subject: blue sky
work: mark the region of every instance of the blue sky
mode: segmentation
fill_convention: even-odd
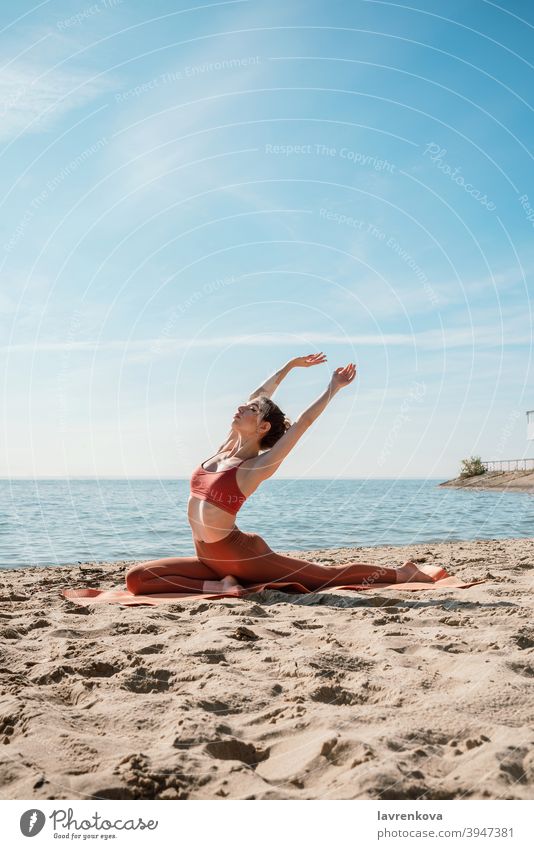
[[[488,459],[533,456],[534,447],[526,441],[525,410],[534,408],[531,299],[534,264],[533,67],[531,63],[534,14],[529,2],[418,3],[359,2],[157,2],[95,1],[2,5],[0,260],[0,357],[4,416],[0,476],[184,477],[223,440],[236,407],[265,378],[294,356],[325,350],[328,364],[292,372],[273,397],[292,419],[322,393],[334,368],[354,360],[360,369],[356,382],[337,396],[279,470],[278,477],[453,477],[462,458],[477,453]]]

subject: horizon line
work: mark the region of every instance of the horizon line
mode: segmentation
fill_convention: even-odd
[[[0,481],[10,481],[19,480],[23,481],[46,480],[91,480],[95,481],[102,480],[122,480],[126,481],[141,480],[157,480],[190,481],[190,477],[169,477],[147,476],[122,477],[96,476],[40,476],[36,477],[16,476],[0,476]],[[305,477],[277,477],[276,480],[441,480],[441,477],[430,478],[416,475],[417,476],[390,477],[386,476],[366,477],[349,477],[343,476],[333,477],[327,476]]]

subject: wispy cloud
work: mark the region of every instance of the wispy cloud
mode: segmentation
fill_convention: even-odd
[[[91,340],[72,342],[67,341],[29,342],[0,346],[0,352],[8,353],[47,352],[88,352],[121,351],[127,353],[129,362],[147,362],[165,355],[170,355],[179,350],[195,348],[226,348],[238,347],[286,346],[297,341],[322,345],[386,346],[418,348],[432,350],[476,346],[500,346],[500,328],[494,326],[436,329],[411,333],[395,333],[350,335],[330,334],[314,331],[296,331],[292,334],[282,333],[256,333],[252,335],[233,335],[214,337],[181,338],[176,340],[152,338],[141,340]],[[502,343],[503,347],[532,344],[532,337],[524,333],[506,337]]]
[[[113,86],[109,76],[90,79],[95,76],[94,71],[87,71],[56,68],[50,69],[30,61],[18,61],[3,70],[0,80],[0,139],[4,140],[12,139],[26,133],[39,133],[47,130],[54,124],[59,122],[67,112],[82,106],[109,90]]]

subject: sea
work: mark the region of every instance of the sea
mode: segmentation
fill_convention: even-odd
[[[478,491],[439,487],[439,479],[275,479],[266,480],[242,507],[236,521],[241,530],[260,534],[273,549],[286,552],[326,548],[396,545],[457,540],[531,537],[534,529],[534,493]],[[186,516],[189,482],[181,479],[28,479],[0,480],[0,569],[126,560],[137,561],[175,556],[195,556],[191,532]]]

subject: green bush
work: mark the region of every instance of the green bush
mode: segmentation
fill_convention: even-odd
[[[460,477],[462,478],[480,475],[485,473],[486,469],[481,460],[480,456],[471,456],[470,458],[461,460],[461,464]]]

